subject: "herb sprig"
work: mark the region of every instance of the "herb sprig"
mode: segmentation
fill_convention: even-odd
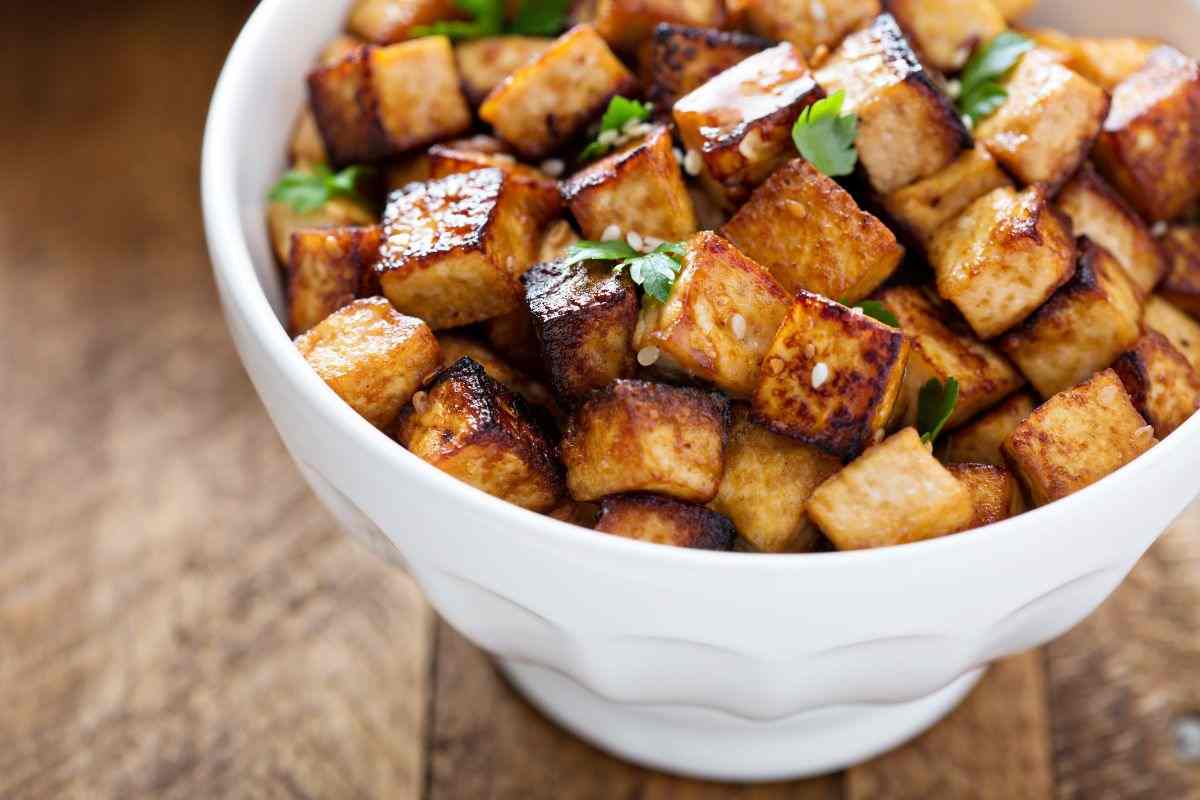
[[[864,300],[854,304],[848,304],[851,308],[860,309],[867,316],[892,327],[899,328],[900,324],[898,319],[882,302],[875,300]]]
[[[831,178],[852,174],[859,156],[854,145],[858,130],[858,117],[854,113],[842,115],[846,92],[840,90],[806,107],[802,112],[793,127],[792,135],[795,145],[802,156],[818,170]]]
[[[565,258],[564,267],[590,260],[619,262],[612,268],[615,275],[628,268],[630,277],[636,284],[642,286],[647,294],[660,303],[665,303],[669,297],[676,278],[682,267],[680,259],[685,255],[685,246],[682,242],[664,243],[648,253],[642,253],[635,249],[623,239],[603,242],[581,241],[571,246]]]
[[[1025,53],[1034,48],[1034,42],[1025,36],[1014,31],[1004,31],[977,48],[959,76],[960,88],[956,103],[957,110],[973,126],[996,111],[1008,97],[1008,92],[1000,83]]]
[[[366,202],[356,188],[360,179],[371,172],[371,168],[358,165],[350,166],[334,174],[326,165],[318,165],[310,171],[293,169],[284,174],[268,194],[268,200],[285,203],[300,213],[311,213],[337,197],[343,197],[359,202]]]
[[[923,443],[932,444],[940,434],[955,409],[959,396],[959,384],[956,378],[949,376],[944,385],[935,378],[930,380],[921,388],[918,398],[917,425]]]
[[[454,0],[459,9],[471,17],[467,20],[441,20],[428,25],[415,26],[410,33],[415,37],[443,35],[455,40],[466,40],[506,34],[534,36],[556,36],[565,26],[570,0],[524,0],[512,21],[507,21],[505,13],[506,7],[505,0]]]
[[[589,161],[607,154],[615,144],[615,137],[606,137],[605,134],[610,131],[619,133],[631,122],[643,122],[650,118],[653,107],[637,100],[618,95],[612,98],[602,118],[600,132],[597,139],[591,142],[579,155],[579,161]]]

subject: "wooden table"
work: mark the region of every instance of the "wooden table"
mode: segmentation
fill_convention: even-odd
[[[140,4],[20,4],[6,12],[6,45],[0,55],[0,392],[0,798],[110,797],[757,798],[1200,798],[1200,766],[1184,764],[1173,745],[1173,728],[1200,705],[1200,512],[1193,512],[1151,552],[1120,591],[1094,617],[1055,644],[997,665],[961,709],[915,743],[842,775],[785,785],[738,789],[667,778],[610,759],[549,725],[503,685],[481,654],[437,621],[407,578],[385,568],[344,539],[301,482],[249,386],[222,326],[201,233],[197,162],[205,107],[220,62],[248,7],[241,1],[165,0]]]

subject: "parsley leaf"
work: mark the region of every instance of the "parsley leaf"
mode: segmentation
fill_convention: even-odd
[[[525,0],[508,30],[511,34],[534,36],[556,36],[565,26],[565,21],[572,0]]]
[[[936,379],[930,379],[920,390],[918,400],[917,425],[923,443],[932,444],[938,437],[955,408],[959,395],[959,384],[956,378],[950,376],[944,385]]]
[[[524,0],[511,24],[507,22],[505,16],[506,5],[504,0],[455,0],[455,5],[469,16],[470,20],[441,20],[428,25],[415,26],[410,32],[413,37],[443,35],[455,40],[474,39],[500,35],[506,33],[519,35],[542,36],[556,36],[565,26],[570,0]]]
[[[853,172],[858,159],[854,144],[858,131],[858,119],[856,114],[841,115],[841,111],[845,100],[845,92],[840,90],[810,105],[802,111],[793,128],[792,135],[795,145],[802,156],[818,170],[830,177],[844,176]]]
[[[288,171],[269,192],[268,200],[286,203],[299,213],[311,213],[337,197],[343,197],[360,202],[365,202],[356,187],[359,179],[370,172],[370,168],[362,166],[350,166],[335,174],[327,166],[317,165],[311,172],[293,169]]]
[[[617,95],[612,98],[602,118],[600,134],[610,131],[621,132],[630,121],[644,121],[650,118],[653,109],[651,105],[642,103],[636,100]],[[589,144],[579,156],[579,161],[589,161],[604,155],[612,149],[614,143],[601,141],[600,137]]]
[[[973,126],[997,110],[1007,97],[1007,92],[1000,82],[1017,63],[1023,55],[1035,46],[1033,41],[1016,31],[1004,31],[977,49],[960,74],[961,89],[956,104],[960,113],[971,120]]]
[[[564,266],[569,266],[583,261],[594,260],[617,260],[621,261],[640,255],[623,239],[600,242],[583,240],[574,244],[569,248],[565,259]]]
[[[876,300],[865,300],[850,306],[853,308],[861,309],[865,315],[874,319],[884,324],[898,329],[900,325],[898,318],[881,302]]]
[[[571,246],[564,261],[564,267],[588,260],[619,261],[612,270],[616,275],[628,267],[630,277],[636,285],[641,285],[649,296],[662,303],[668,299],[676,277],[681,269],[680,260],[687,249],[682,242],[664,243],[648,254],[641,254],[622,240],[604,242],[582,241]]]

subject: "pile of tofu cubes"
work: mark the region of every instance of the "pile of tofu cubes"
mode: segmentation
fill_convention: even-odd
[[[1141,39],[1085,39],[1050,30],[1025,30],[1036,44],[1006,77],[1003,105],[972,128],[954,106],[955,77],[979,45],[1011,27],[1034,0],[594,0],[581,4],[558,38],[505,35],[457,42],[411,30],[461,13],[453,0],[358,0],[347,27],[308,74],[310,102],[298,121],[288,155],[294,168],[374,166],[378,206],[343,195],[304,213],[277,201],[268,210],[276,251],[286,267],[291,333],[313,369],[353,409],[427,463],[512,504],[611,534],[677,546],[776,553],[888,546],[966,531],[1075,493],[1128,463],[1189,419],[1200,400],[1200,119],[1200,66],[1170,46]],[[839,182],[799,157],[791,130],[805,108],[836,91],[858,120],[858,171]],[[662,242],[683,242],[679,273],[665,303],[646,295],[609,261],[569,263],[563,255],[578,240],[625,240],[643,253]],[[651,101],[653,113],[599,161],[577,163],[612,97]],[[952,378],[961,390],[943,436],[932,448],[915,429],[921,387]],[[854,307],[865,299],[880,302],[900,324],[894,328]]]

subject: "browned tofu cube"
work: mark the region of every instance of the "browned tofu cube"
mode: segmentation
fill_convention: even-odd
[[[288,149],[288,162],[290,166],[310,169],[315,166],[328,164],[328,156],[314,115],[307,104],[297,118],[293,127]]]
[[[1172,225],[1164,235],[1161,241],[1166,254],[1167,272],[1161,287],[1161,293],[1169,302],[1195,316],[1200,316],[1200,225]]]
[[[462,16],[462,12],[455,0],[357,0],[347,21],[347,26],[351,32],[367,40],[381,44],[390,44],[407,39],[412,28]]]
[[[975,131],[976,137],[1008,171],[1025,184],[1044,183],[1052,187],[1060,185],[1077,170],[1089,153],[1100,131],[1109,107],[1108,95],[1102,89],[1061,64],[1056,55],[1044,50],[1033,50],[1024,56],[1004,85],[1009,95],[998,110],[978,124]]]
[[[817,487],[808,501],[808,514],[840,551],[897,545],[933,538],[959,531],[969,525],[974,515],[972,500],[967,488],[932,456],[914,428],[905,428],[867,451],[855,461]]]
[[[1069,221],[1049,203],[1044,188],[1032,187],[1019,193],[1010,188],[998,188],[971,204],[960,216],[940,227],[929,246],[929,259],[936,273],[938,293],[955,305],[981,339],[989,339],[1019,324],[1075,274],[1076,251]]]
[[[727,31],[662,24],[657,27],[642,54],[642,70],[648,90],[647,99],[654,104],[656,112],[670,114],[676,102],[722,72],[770,46],[771,41],[737,31]]]
[[[1095,84],[1110,92],[1123,81],[1143,68],[1152,52],[1163,43],[1154,39],[1127,37],[1097,38],[1093,37],[1082,37],[1074,40],[1074,48],[1068,66]]]
[[[331,39],[321,50],[318,55],[317,64],[327,66],[337,63],[366,43],[363,38],[352,34],[342,33]]]
[[[1146,329],[1156,331],[1167,337],[1172,343],[1189,361],[1196,369],[1200,371],[1200,324],[1168,301],[1157,295],[1148,299],[1144,307],[1143,324]]]
[[[374,268],[379,258],[381,229],[377,226],[303,230],[293,234],[287,269],[287,293],[289,309],[289,331],[295,336],[307,331],[334,312],[358,298],[379,295],[378,280]]]
[[[751,258],[766,267],[790,293],[803,289],[851,303],[866,297],[896,270],[905,252],[893,233],[875,217],[859,208],[853,197],[832,179],[824,175],[802,159],[793,159],[774,173],[720,231]]]
[[[679,163],[675,156],[671,134],[665,126],[657,126],[643,140],[632,144],[583,168],[561,184],[562,196],[587,239],[600,240],[612,225],[624,233],[636,232],[641,236],[674,242],[686,238],[697,230],[696,218]]]
[[[741,536],[759,552],[807,552],[815,549],[821,537],[806,513],[807,501],[815,488],[841,468],[841,460],[816,448],[774,433],[753,421],[748,407],[740,403],[734,407],[732,427],[726,452],[724,473],[717,496],[709,506],[732,520]]]
[[[541,349],[542,359],[556,393],[568,401],[575,400],[620,378],[633,376],[636,365],[632,343],[638,319],[638,300],[635,287],[626,274],[614,275],[610,263],[578,263],[567,266],[561,260],[537,265],[525,277],[525,299]]]
[[[501,169],[512,182],[524,186],[543,197],[548,206],[557,212],[559,206],[557,181],[536,168],[517,162],[513,156],[503,152],[491,153],[459,148],[453,145],[434,145],[428,152],[430,178],[436,179],[455,174],[490,168]]]
[[[1132,349],[1121,356],[1114,364],[1114,369],[1122,381],[1136,409],[1153,427],[1158,438],[1163,439],[1189,419],[1200,406],[1200,374],[1164,335],[1149,330],[1138,341]]]
[[[616,494],[632,492],[651,492],[694,503],[707,503],[716,496],[724,467],[724,451],[730,419],[729,402],[719,394],[641,381],[619,380],[592,394],[574,413],[562,444],[569,491],[576,500],[589,501]]]
[[[840,0],[833,2],[826,0],[725,0],[731,17],[745,25],[756,34],[772,39],[789,41],[806,57],[811,57],[821,46],[834,47],[848,33],[861,27],[880,12],[880,0]]]
[[[658,23],[666,23],[703,28],[720,28],[724,22],[725,13],[723,0],[592,0],[595,4],[595,17],[593,24],[598,32],[615,48],[627,52],[633,52],[642,42],[651,37]]]
[[[699,156],[702,181],[713,198],[726,207],[735,208],[781,164],[796,154],[791,131],[802,110],[824,96],[796,47],[785,42],[744,59],[677,101],[673,111],[680,138],[688,152],[687,164]]]
[[[344,197],[335,197],[314,211],[302,212],[283,202],[270,202],[267,213],[268,225],[273,251],[280,264],[288,264],[292,235],[303,230],[349,226],[369,226],[379,221],[371,209],[359,201]]]
[[[845,91],[844,114],[856,113],[860,122],[856,145],[860,161],[874,189],[883,196],[944,169],[970,144],[970,137],[955,107],[925,71],[891,14],[882,14],[867,29],[849,35],[817,72],[817,80],[827,93]]]
[[[800,291],[766,355],[759,384],[752,404],[757,418],[775,432],[809,443],[848,460],[879,439],[892,416],[903,384],[903,375],[909,358],[910,342],[900,331],[815,294]]]
[[[1005,520],[1020,513],[1023,503],[1020,491],[1015,478],[1006,467],[987,464],[958,463],[947,465],[946,469],[966,488],[971,497],[973,512],[973,518],[964,530],[974,529]]]
[[[520,306],[523,292],[519,279],[533,262],[538,234],[554,212],[544,194],[512,180],[498,169],[484,169],[411,185],[391,195],[384,219],[384,237],[378,269],[383,292],[399,310],[424,318],[434,329],[461,326],[513,311]]]
[[[896,317],[911,343],[911,354],[904,380],[903,401],[906,411],[903,424],[915,424],[920,389],[933,378],[944,384],[952,377],[960,383],[958,401],[946,424],[946,428],[955,428],[980,412],[997,404],[1024,384],[1024,378],[998,350],[977,339],[953,308],[939,299],[931,290],[908,286],[885,289],[878,297]]]
[[[1096,146],[1094,157],[1102,171],[1124,196],[1145,216],[1154,221],[1169,220],[1179,215],[1200,197],[1200,92],[1200,68],[1195,61],[1169,46],[1153,51],[1142,69],[1118,85],[1113,92],[1111,108]]]
[[[1075,276],[1022,324],[1003,338],[1001,345],[1043,397],[1047,398],[1076,385],[1109,365],[1138,340],[1141,309],[1139,296],[1123,269],[1108,252],[1084,239]]]
[[[978,45],[989,41],[1007,28],[1005,19],[992,0],[884,0],[884,6],[898,21],[927,65],[947,73],[955,73],[963,68]]]
[[[538,57],[547,50],[554,40],[548,38],[512,35],[482,38],[460,42],[455,47],[456,60],[465,93],[471,103],[478,105],[513,72]]]
[[[647,298],[643,306],[635,338],[635,348],[639,353],[658,354],[656,366],[670,373],[681,372],[707,382],[734,396],[749,397],[757,386],[762,360],[791,304],[791,297],[764,268],[743,255],[733,245],[710,231],[696,234],[687,244],[683,265],[665,304]]]
[[[316,373],[344,401],[369,422],[380,428],[388,426],[429,376],[440,367],[441,359],[438,343],[429,327],[420,320],[400,314],[382,297],[357,300],[335,312],[295,340],[296,347]]]
[[[580,25],[565,33],[537,58],[514,71],[485,100],[478,111],[482,119],[492,125],[499,136],[511,145],[516,152],[528,159],[541,159],[553,153],[581,133],[592,120],[600,115],[614,95],[629,95],[637,89],[637,80],[616,57],[605,42],[590,25]]]
[[[1116,373],[1110,369],[1097,374],[1086,383],[1056,395],[1037,409],[1016,428],[1003,445],[1003,452],[1023,484],[1031,501],[1038,506],[1063,498],[1100,480],[1157,444],[1153,430],[1137,412]]]
[[[1071,218],[1075,235],[1087,237],[1110,252],[1116,258],[1143,296],[1150,294],[1162,278],[1166,268],[1162,250],[1141,218],[1103,179],[1089,163],[1062,190],[1057,199],[1058,207]]]
[[[1002,466],[1006,463],[1001,452],[1001,445],[1016,428],[1018,424],[1031,414],[1036,404],[1028,392],[1023,391],[1014,394],[998,406],[972,420],[968,423],[949,432],[940,440],[939,457],[944,463],[982,463]]]
[[[606,498],[601,501],[601,512],[595,530],[645,542],[685,548],[727,551],[732,549],[737,533],[732,523],[722,515],[704,507],[650,494],[627,494]]]
[[[548,512],[565,500],[563,473],[553,441],[523,398],[488,376],[481,365],[465,357],[440,373],[424,392],[417,394],[397,425],[397,440],[414,454],[439,469],[476,488],[514,504],[538,512]]]
[[[522,397],[532,405],[548,410],[554,418],[559,416],[557,405],[552,394],[545,385],[510,365],[488,347],[466,335],[445,333],[437,336],[442,354],[442,366],[450,367],[464,357],[468,357],[483,367],[488,376]]]

